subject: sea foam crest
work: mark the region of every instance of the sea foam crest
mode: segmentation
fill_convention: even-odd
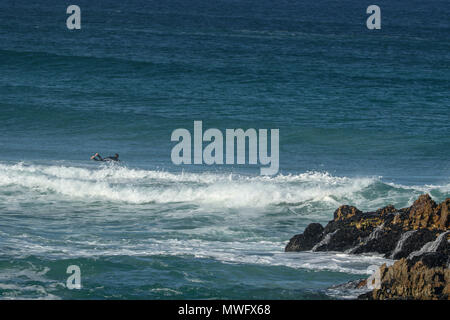
[[[13,191],[25,193],[34,192],[46,198],[56,194],[60,200],[62,196],[69,200],[74,199],[83,201],[94,200],[115,201],[135,204],[156,203],[170,203],[183,202],[201,205],[214,205],[226,207],[265,207],[269,205],[299,205],[306,202],[324,202],[334,206],[342,204],[342,202],[358,204],[368,202],[362,192],[381,183],[378,177],[349,178],[333,176],[326,172],[309,172],[293,175],[278,175],[274,177],[262,176],[250,176],[220,173],[177,173],[153,170],[134,169],[119,165],[103,165],[99,167],[81,167],[62,165],[38,165],[22,163],[0,165],[0,196],[5,197],[5,193]]]

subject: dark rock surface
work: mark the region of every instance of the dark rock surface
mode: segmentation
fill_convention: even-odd
[[[380,287],[359,296],[359,299],[378,300],[449,300],[450,298],[450,270],[447,263],[448,257],[441,253],[432,252],[419,256],[414,260],[408,260],[404,258],[398,260],[391,266],[387,267],[385,264],[380,267]]]
[[[435,233],[427,229],[420,229],[418,230],[414,230],[406,232],[402,234],[403,239],[400,239],[401,242],[397,244],[396,248],[394,250],[391,255],[391,259],[399,259],[408,257],[410,254],[419,250],[427,243],[435,239]]]
[[[318,223],[310,223],[306,228],[303,234],[301,234],[294,236],[286,247],[286,251],[302,251],[311,250],[316,243],[320,241],[324,229],[322,225]]]
[[[323,228],[317,223],[310,224],[303,233],[293,237],[286,246],[285,251],[344,251],[355,254],[368,253],[382,253],[385,257],[397,259],[407,257],[412,253],[419,250],[427,243],[436,239],[442,232],[447,230],[449,225],[450,198],[438,205],[426,194],[419,197],[410,208],[397,209],[391,205],[373,212],[363,212],[352,206],[345,205],[340,207],[334,212],[333,219]]]
[[[352,206],[345,205],[340,207],[334,212],[333,219],[324,227],[317,223],[310,224],[303,233],[293,237],[286,246],[285,251],[338,251],[355,254],[368,253],[376,253],[383,254],[386,258],[400,259],[391,266],[384,265],[380,267],[380,286],[365,294],[359,295],[359,299],[450,299],[450,273],[449,269],[450,237],[449,223],[450,197],[439,204],[435,203],[427,193],[417,199],[411,207],[400,209],[390,206],[385,207],[373,212],[363,212]],[[363,284],[367,285],[367,281],[363,280],[359,282],[357,289]]]

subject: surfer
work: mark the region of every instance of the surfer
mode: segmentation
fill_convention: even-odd
[[[105,158],[102,158],[99,153],[95,153],[90,159],[96,161],[120,161],[119,159],[119,155],[117,153],[113,156],[109,156]]]

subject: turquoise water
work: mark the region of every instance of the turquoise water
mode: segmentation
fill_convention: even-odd
[[[450,97],[450,34],[448,1],[394,3],[379,1],[382,12],[382,30],[370,31],[365,27],[366,5],[356,1],[337,2],[205,1],[76,1],[82,11],[82,30],[69,32],[66,27],[66,4],[53,0],[32,3],[23,0],[0,3],[0,297],[4,298],[109,298],[188,299],[214,298],[323,299],[346,298],[346,294],[328,290],[330,286],[369,275],[366,267],[387,262],[377,255],[357,256],[335,253],[283,253],[287,240],[312,222],[326,223],[340,204],[351,204],[368,211],[389,204],[402,208],[426,191],[438,202],[450,196]],[[274,177],[259,176],[259,166],[173,165],[170,158],[172,131],[179,127],[193,131],[193,120],[202,120],[204,128],[280,128],[280,173]],[[67,266],[76,264],[81,268],[82,290],[66,289]],[[120,153],[121,164],[99,164],[88,160],[95,151],[105,155]]]

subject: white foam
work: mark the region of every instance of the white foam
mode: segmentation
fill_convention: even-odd
[[[279,175],[275,177],[234,175],[228,174],[206,173],[186,173],[178,174],[161,171],[131,169],[119,166],[103,166],[96,169],[65,166],[56,166],[28,165],[21,163],[12,165],[0,164],[0,187],[4,189],[21,187],[36,192],[41,196],[54,194],[63,195],[66,199],[87,200],[100,200],[115,201],[135,204],[156,203],[187,202],[202,205],[215,205],[225,207],[265,207],[269,205],[286,204],[298,204],[307,201],[317,201],[327,203],[334,206],[338,204],[337,198],[351,198],[355,192],[360,191],[378,180],[374,178],[357,178],[335,177],[325,172],[311,172],[295,175]]]
[[[55,288],[64,285],[52,280],[46,278],[46,274],[51,270],[47,267],[42,270],[37,270],[32,264],[31,267],[27,269],[18,270],[9,268],[0,270],[0,290],[3,291],[2,295],[2,299],[48,299],[52,300],[59,299],[59,297],[54,295],[49,292]],[[20,284],[16,284],[16,279],[21,278]],[[41,284],[34,284],[39,283]]]
[[[403,246],[407,239],[413,235],[418,230],[410,230],[412,231],[408,231],[402,234],[401,237],[397,243],[397,244],[391,255],[391,258],[394,258],[396,254],[400,252],[403,248]]]
[[[423,245],[423,246],[420,250],[410,253],[410,254],[407,259],[411,259],[417,256],[419,256],[425,253],[427,253],[436,252],[439,247],[443,241],[447,241],[445,240],[450,231],[447,231],[442,233],[433,241],[431,241]]]
[[[388,182],[386,184],[394,188],[398,189],[409,190],[418,192],[423,193],[429,193],[435,190],[439,190],[441,192],[445,194],[450,192],[450,183],[446,184],[438,185],[424,184],[426,185],[409,185],[411,186]]]
[[[331,233],[326,234],[326,236],[310,250],[314,252],[317,250],[317,249],[324,245],[326,245],[330,243],[332,236],[338,232],[340,230],[338,229]]]
[[[48,259],[77,258],[95,258],[105,256],[170,256],[191,257],[199,259],[213,259],[223,263],[236,264],[249,264],[275,266],[282,266],[297,269],[308,269],[316,271],[329,271],[359,274],[369,274],[367,269],[368,265],[380,265],[384,263],[389,264],[391,260],[384,258],[380,255],[356,255],[334,252],[284,252],[285,241],[222,241],[191,239],[166,239],[162,240],[152,239],[131,243],[123,240],[110,240],[106,242],[100,239],[96,241],[65,241],[61,243],[50,243],[44,246],[35,246],[32,239],[25,238],[21,239],[8,240],[16,249],[14,254],[21,259],[29,255],[38,256],[44,256]]]

